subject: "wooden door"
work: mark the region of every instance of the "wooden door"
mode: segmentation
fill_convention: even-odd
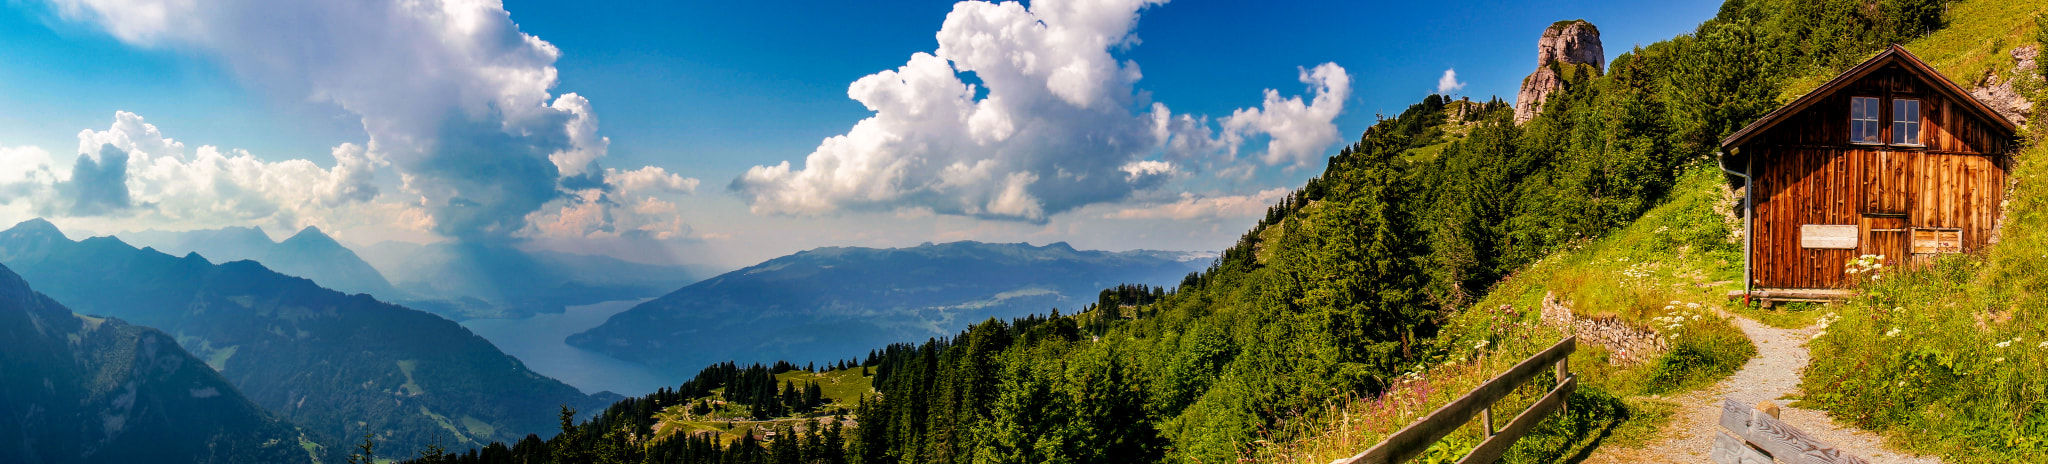
[[[1910,208],[1911,186],[1908,167],[1914,153],[1874,150],[1865,154],[1865,162],[1863,168],[1863,192],[1862,213],[1881,215],[1905,215]]]
[[[1908,245],[1910,241],[1905,215],[1880,214],[1866,214],[1862,219],[1863,236],[1858,248],[1858,255],[1879,255],[1884,256],[1883,264],[1887,267],[1895,267],[1906,262],[1909,256]]]
[[[1905,263],[1910,256],[1908,223],[1911,201],[1910,162],[1914,153],[1882,150],[1875,150],[1867,154],[1864,177],[1861,228],[1863,232],[1858,248],[1858,255],[1882,255],[1885,266],[1894,267]]]

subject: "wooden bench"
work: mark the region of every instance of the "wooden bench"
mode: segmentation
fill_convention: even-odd
[[[1775,461],[1790,464],[1822,464],[1843,463],[1868,464],[1865,460],[1842,451],[1779,420],[1777,407],[1767,401],[1755,407],[1726,398],[1719,423],[1723,430],[1718,430],[1709,459],[1718,464],[1771,464]]]

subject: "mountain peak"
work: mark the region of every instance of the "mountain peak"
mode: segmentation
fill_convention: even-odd
[[[287,244],[296,242],[325,244],[330,243],[334,243],[338,244],[332,237],[325,234],[315,226],[307,226],[283,242]]]
[[[3,232],[9,235],[20,236],[45,235],[59,237],[63,237],[63,233],[56,226],[45,219],[39,217],[24,221]]]

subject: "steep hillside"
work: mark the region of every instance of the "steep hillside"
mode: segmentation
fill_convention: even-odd
[[[1937,454],[1952,463],[2039,462],[2048,454],[2048,270],[2048,162],[2048,146],[2042,145],[2045,92],[2038,52],[2048,48],[2048,1],[1961,1],[1951,9],[1953,19],[1947,28],[1905,46],[1966,87],[2005,87],[2034,104],[2023,120],[2034,121],[2023,135],[2026,147],[2016,155],[1997,243],[1975,255],[1948,255],[1927,267],[1876,270],[1862,284],[1862,295],[1846,304],[1808,310],[1806,319],[1826,318],[1812,343],[1814,364],[1804,373],[1802,387],[1809,393],[1800,404],[1829,411],[1836,419],[1881,432],[1904,449]]]
[[[312,460],[298,430],[245,399],[238,390],[160,331],[115,320],[80,316],[33,290],[11,270],[0,266],[0,415],[9,418],[0,423],[0,461],[23,463],[116,463],[147,462],[292,463]]]
[[[1093,300],[1100,289],[1124,282],[1163,286],[1178,282],[1201,266],[1180,253],[1141,251],[1123,252],[1081,251],[1061,242],[1043,246],[959,242],[906,248],[882,249],[847,247],[820,248],[774,259],[696,283],[612,317],[603,325],[571,337],[569,343],[619,357],[685,372],[721,361],[754,362],[831,359],[888,344],[947,336],[974,322],[995,318],[1005,319],[1058,307],[1077,308]]]
[[[315,227],[307,227],[282,242],[274,242],[262,229],[251,227],[229,227],[224,229],[171,232],[153,230],[119,234],[123,240],[141,247],[151,247],[168,254],[177,255],[196,253],[218,263],[240,260],[253,260],[281,273],[310,279],[325,287],[349,293],[368,293],[387,300],[395,300],[407,297],[389,283],[385,277],[354,253]]]
[[[215,265],[196,255],[174,257],[148,249],[138,250],[109,236],[70,242],[50,223],[34,219],[0,233],[0,260],[32,284],[80,313],[119,318],[172,333],[183,347],[206,360],[249,399],[312,431],[331,454],[368,432],[404,449],[416,449],[436,441],[448,446],[478,444],[552,431],[555,420],[548,406],[605,404],[611,400],[584,396],[574,388],[527,370],[521,363],[449,320],[378,301],[367,295],[347,295],[321,288],[310,281],[275,273],[250,260]]]

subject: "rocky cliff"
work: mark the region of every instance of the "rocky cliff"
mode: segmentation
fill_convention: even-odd
[[[2017,124],[2026,125],[2034,105],[2015,86],[2016,81],[2027,79],[2038,79],[2039,68],[2037,63],[2040,53],[2039,47],[2030,45],[2015,48],[2009,52],[2016,62],[2015,68],[2009,73],[2009,77],[2002,78],[1993,73],[1988,73],[1977,86],[1970,90],[1970,95],[1983,102],[1999,114]]]
[[[1570,77],[1582,70],[1596,75],[1604,71],[1604,52],[1597,27],[1583,19],[1556,22],[1546,29],[1539,40],[1537,69],[1525,79],[1516,100],[1515,122],[1520,124],[1532,119],[1542,112],[1544,104],[1551,94],[1564,88]]]

